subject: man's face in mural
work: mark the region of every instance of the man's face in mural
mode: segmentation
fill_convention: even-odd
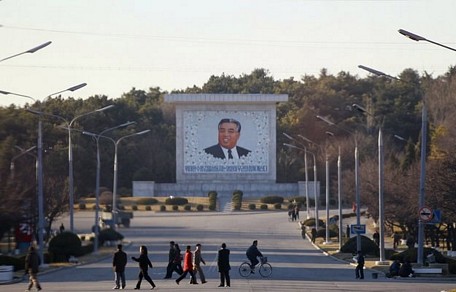
[[[232,148],[236,147],[238,141],[240,136],[240,133],[236,124],[234,123],[223,123],[219,126],[218,131],[218,141],[221,146],[228,149],[232,149]]]

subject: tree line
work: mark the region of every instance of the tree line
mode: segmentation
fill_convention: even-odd
[[[277,105],[277,182],[293,182],[305,180],[303,154],[281,146],[291,142],[283,133],[296,137],[303,136],[315,142],[309,144],[304,140],[298,141],[317,154],[318,177],[324,194],[325,156],[330,162],[330,204],[337,201],[337,158],[340,148],[342,171],[343,202],[347,205],[354,201],[354,148],[356,140],[360,155],[361,205],[366,206],[373,217],[378,218],[378,182],[377,135],[380,125],[384,133],[385,165],[385,215],[388,226],[397,225],[405,230],[414,231],[417,219],[420,165],[421,111],[425,100],[429,118],[427,138],[426,205],[441,210],[444,222],[455,222],[456,208],[456,165],[455,146],[456,68],[451,66],[446,74],[435,77],[426,73],[421,75],[413,69],[406,69],[395,79],[372,76],[361,78],[344,71],[332,76],[323,68],[318,76],[303,75],[299,81],[291,78],[276,81],[266,69],[256,69],[249,74],[211,76],[202,87],[194,86],[171,93],[239,93],[288,94],[289,101]],[[74,171],[75,201],[95,195],[96,161],[96,144],[90,136],[82,135],[82,130],[96,133],[128,121],[136,121],[134,125],[112,131],[107,134],[115,140],[125,135],[149,129],[149,134],[123,140],[118,149],[118,194],[131,195],[132,180],[142,180],[160,182],[175,182],[176,153],[175,140],[175,115],[174,106],[163,102],[165,91],[153,86],[146,91],[133,88],[118,99],[99,94],[86,99],[54,97],[20,107],[13,105],[0,108],[0,204],[1,234],[26,217],[36,217],[36,154],[32,152],[22,155],[18,148],[27,149],[36,145],[38,116],[24,110],[28,108],[43,110],[43,159],[45,214],[50,221],[68,210],[68,132],[61,120],[52,116],[56,115],[69,120],[79,115],[113,104],[111,109],[82,117],[73,125],[72,138]],[[101,168],[100,185],[112,191],[114,147],[112,141],[100,139]],[[317,119],[317,115],[333,122],[333,127]],[[369,114],[358,111],[354,105],[361,105]],[[309,170],[309,179],[313,181],[313,172]],[[323,195],[319,203],[325,204]]]

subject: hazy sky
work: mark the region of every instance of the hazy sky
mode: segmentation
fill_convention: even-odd
[[[29,95],[41,100],[48,95],[86,81],[87,86],[66,96],[85,98],[97,94],[104,94],[113,99],[134,88],[148,91],[148,87],[159,87],[164,90],[183,89],[194,86],[202,86],[212,74],[218,76],[222,74],[237,76],[250,73],[256,68],[266,68],[276,80],[292,77],[299,79],[304,75],[318,75],[322,68],[327,68],[331,75],[343,71],[363,77],[368,73],[356,67],[361,64],[395,75],[407,68],[416,69],[420,74],[426,71],[437,76],[447,71],[448,67],[456,65],[456,52],[425,42],[411,41],[396,31],[401,28],[452,47],[456,47],[456,0],[371,0],[319,0],[104,0],[0,0],[0,59],[25,51],[47,41],[52,41],[51,45],[33,54],[25,54],[0,63],[0,90]],[[21,106],[30,99],[0,95],[0,105],[17,104]]]

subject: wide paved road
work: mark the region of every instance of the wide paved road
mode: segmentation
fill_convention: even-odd
[[[229,288],[217,288],[219,282],[216,267],[216,253],[221,243],[225,242],[231,251],[232,280],[231,291],[406,291],[441,291],[456,287],[456,283],[436,279],[431,281],[418,279],[391,280],[382,278],[372,279],[371,271],[366,271],[365,280],[354,280],[354,267],[336,260],[323,254],[302,238],[297,224],[288,221],[286,212],[210,213],[166,213],[136,212],[130,228],[119,229],[132,244],[125,250],[129,256],[138,256],[139,245],[145,244],[149,249],[149,255],[154,266],[150,273],[160,291],[215,291]],[[95,263],[60,270],[40,276],[44,291],[109,291],[114,286],[110,257]],[[201,243],[203,247],[203,256],[207,263],[204,269],[209,283],[190,286],[186,280],[177,285],[173,280],[163,280],[167,262],[168,244],[170,240],[176,241],[184,251],[186,245],[192,245],[192,251],[196,243]],[[273,268],[272,277],[265,279],[256,274],[247,279],[241,278],[238,272],[238,266],[245,258],[245,251],[254,239],[258,239],[260,250],[267,256]],[[78,230],[89,229],[93,221],[91,213],[78,213],[75,218],[75,225]],[[127,267],[127,290],[133,290],[138,269],[136,263],[130,260]],[[0,286],[2,291],[24,291],[27,283],[23,282],[14,285]],[[149,285],[143,282],[142,290],[149,290]]]

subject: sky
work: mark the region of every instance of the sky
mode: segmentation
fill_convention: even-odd
[[[223,74],[238,77],[259,68],[265,68],[276,81],[292,77],[299,81],[304,74],[318,76],[321,69],[326,68],[329,74],[337,75],[341,70],[364,79],[368,74],[357,66],[364,65],[394,76],[409,68],[416,69],[420,75],[426,72],[436,76],[443,74],[452,66],[456,66],[456,52],[425,42],[415,42],[398,33],[398,29],[404,29],[436,42],[456,48],[456,0],[218,0],[0,0],[0,59],[23,52],[48,41],[52,44],[32,54],[25,54],[0,62],[0,90],[22,94],[41,101],[51,94],[84,82],[88,85],[74,92],[63,93],[62,97],[86,98],[98,94],[106,95],[111,99],[116,99],[133,88],[147,91],[151,87],[159,87],[166,91],[204,85],[212,75],[219,76]],[[21,106],[32,100],[26,98],[0,94],[0,106],[16,105]]]

